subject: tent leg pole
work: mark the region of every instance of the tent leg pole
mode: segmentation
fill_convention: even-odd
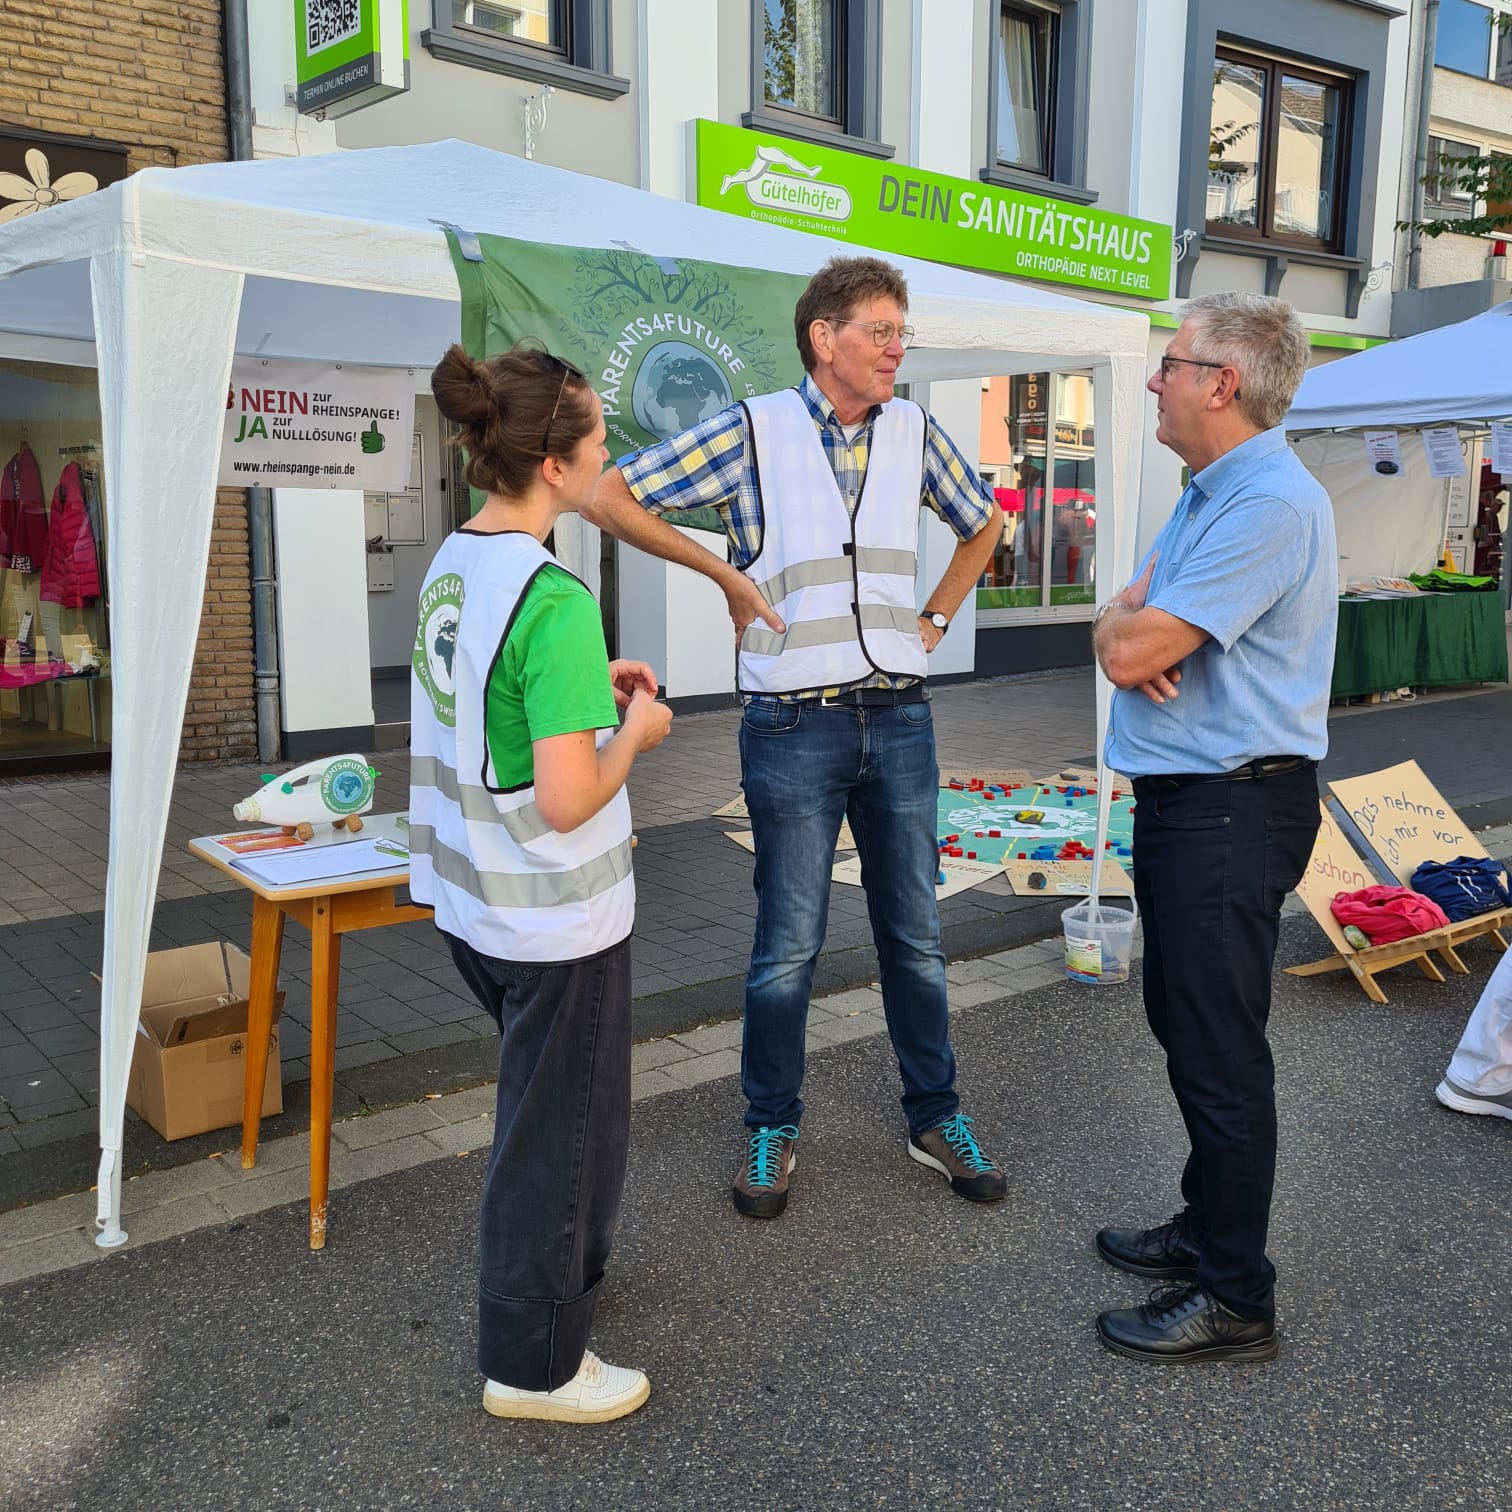
[[[95,1245],[102,1249],[113,1249],[125,1245],[129,1236],[120,1225],[121,1161],[118,1153],[112,1163],[108,1178],[110,1186],[108,1214],[94,1240]]]

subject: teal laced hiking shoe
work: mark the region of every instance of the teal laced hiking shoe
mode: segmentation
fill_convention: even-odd
[[[773,1128],[763,1127],[750,1131],[746,1157],[734,1181],[732,1195],[735,1209],[746,1216],[767,1219],[780,1216],[786,1207],[789,1194],[789,1178],[796,1166],[795,1145],[800,1130],[791,1124]]]
[[[1003,1174],[983,1151],[970,1129],[972,1119],[960,1113],[922,1134],[909,1136],[908,1153],[912,1159],[944,1175],[956,1193],[970,1201],[988,1203],[1002,1200],[1006,1194],[1006,1180]]]

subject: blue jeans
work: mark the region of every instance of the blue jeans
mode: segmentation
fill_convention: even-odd
[[[954,1056],[949,1043],[945,970],[936,903],[938,774],[930,703],[858,708],[753,698],[744,709],[740,734],[743,786],[755,840],[756,928],[745,992],[742,1075],[749,1128],[798,1123],[801,1116],[806,1020],[816,960],[824,940],[835,844],[842,818],[848,818],[856,841],[880,973],[887,1025],[901,1071],[904,1110],[911,1133],[923,1133],[958,1112]]]

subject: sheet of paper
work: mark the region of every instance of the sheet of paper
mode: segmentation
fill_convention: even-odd
[[[1429,464],[1430,476],[1442,478],[1457,477],[1465,475],[1466,467],[1457,427],[1434,427],[1424,429],[1421,433]]]
[[[405,870],[409,862],[409,851],[404,845],[388,837],[377,836],[333,844],[306,847],[300,850],[238,856],[232,865],[268,886],[290,886],[337,877],[372,872]]]
[[[1403,467],[1399,433],[1394,430],[1367,431],[1364,434],[1368,465],[1372,471],[1383,477],[1399,477],[1402,473]]]
[[[943,900],[1001,875],[1001,867],[993,863],[950,858],[941,862],[946,880],[936,886],[937,900]],[[858,856],[836,863],[832,871],[833,880],[848,885],[861,886],[861,864]]]
[[[1092,863],[1088,861],[1019,861],[1015,859],[1004,863],[1004,873],[1015,894],[1028,897],[1069,896],[1086,896],[1090,886]],[[1131,879],[1117,860],[1108,855],[1105,859],[1100,884],[1100,895],[1132,896],[1133,890]],[[1035,873],[1044,877],[1044,885],[1037,888],[1030,885],[1029,879]]]
[[[1491,424],[1491,461],[1492,469],[1502,476],[1504,484],[1512,473],[1512,421],[1498,421]]]

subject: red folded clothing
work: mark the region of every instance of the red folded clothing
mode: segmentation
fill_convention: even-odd
[[[1444,927],[1450,922],[1443,910],[1430,899],[1405,887],[1376,885],[1352,892],[1340,892],[1331,901],[1332,912],[1342,926],[1355,925],[1376,945],[1397,941]]]

